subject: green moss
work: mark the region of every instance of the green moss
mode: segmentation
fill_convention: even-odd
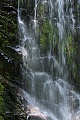
[[[48,20],[46,21],[44,21],[41,28],[40,29],[41,32],[40,37],[40,46],[43,48],[41,49],[45,49],[47,51],[49,48],[50,42],[52,41],[53,35],[53,30],[52,30]]]
[[[5,119],[1,116],[0,115],[0,120],[4,120]]]
[[[29,0],[25,0],[23,3],[23,0],[20,0],[20,7],[27,9],[31,8],[29,9],[31,9],[32,3],[31,4]]]
[[[4,114],[3,113],[4,105],[4,101],[3,97],[4,87],[0,81],[0,115]],[[0,116],[1,119],[0,120],[4,120],[2,116]]]
[[[2,14],[0,15],[0,40],[1,42],[0,42],[1,43],[0,46],[3,48],[4,46],[6,46],[6,45],[14,45],[14,41],[16,41],[17,24],[16,24],[17,23],[17,19],[16,16],[7,13],[6,11],[2,11]],[[13,37],[14,37],[14,41],[12,41],[13,40]],[[14,36],[15,36],[15,37]]]
[[[43,7],[41,3],[38,5],[38,10],[37,11],[38,17],[42,17],[43,9]]]
[[[5,55],[1,55],[0,58],[0,74],[1,74],[7,78],[9,79],[13,76],[14,76],[15,73],[14,72],[17,67],[16,66],[19,61],[19,57],[20,58],[18,54],[11,50],[7,48],[7,46],[11,46],[12,47],[16,46],[17,43],[18,45],[17,36],[17,15],[12,13],[8,13],[10,12],[6,10],[1,6],[6,6],[4,5],[8,6],[10,5],[14,7],[14,9],[17,5],[17,2],[13,2],[12,0],[12,2],[3,0],[2,2],[1,0],[1,4],[3,5],[0,6],[1,10],[0,17],[0,52],[4,54]],[[14,62],[12,65],[11,62],[8,61],[8,59],[5,59],[5,56],[10,59],[13,60],[14,58]],[[16,64],[15,62],[16,60]],[[13,6],[14,5],[16,6]],[[7,73],[9,74],[6,74]]]

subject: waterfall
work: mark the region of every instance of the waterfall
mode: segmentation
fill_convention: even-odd
[[[20,43],[19,47],[21,51],[22,57],[22,62],[21,66],[22,70],[21,72],[22,76],[22,86],[24,90],[24,96],[30,105],[38,107],[44,113],[48,116],[47,120],[72,120],[72,115],[77,111],[79,111],[80,101],[80,95],[73,90],[73,86],[69,84],[68,79],[68,71],[66,53],[65,55],[65,50],[68,45],[67,36],[69,35],[70,29],[72,29],[74,33],[74,27],[75,21],[74,16],[72,12],[73,7],[72,2],[71,0],[35,0],[33,6],[34,6],[32,10],[28,6],[28,4],[32,4],[26,1],[28,0],[18,0],[18,25],[19,33],[18,31],[19,37],[19,43]],[[70,3],[71,7],[71,8],[68,7]],[[68,12],[69,9],[71,10]]]

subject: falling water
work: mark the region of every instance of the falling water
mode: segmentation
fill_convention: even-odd
[[[75,20],[72,11],[72,4],[71,0],[40,0],[42,1],[35,0],[35,2],[33,12],[34,10],[33,15],[27,15],[31,13],[29,13],[25,12],[28,10],[24,6],[26,0],[19,0],[18,3],[18,17],[19,37],[20,47],[19,45],[22,55],[22,60],[23,62],[21,66],[22,68],[22,80],[24,92],[25,99],[27,100],[30,105],[36,106],[41,109],[42,112],[47,114],[48,118],[48,120],[77,120],[74,116],[74,115],[78,110],[79,112],[80,100],[80,95],[76,93],[71,85],[69,85],[68,80],[68,73],[66,60],[65,49],[68,43],[67,44],[66,36],[70,33],[66,32],[66,28],[67,26],[67,31],[69,31],[69,24],[74,31],[74,28]],[[49,47],[46,52],[47,52],[46,55],[41,55],[41,49],[39,45],[39,35],[40,37],[42,31],[38,30],[40,24],[39,17],[42,17],[40,18],[43,22],[47,20],[48,20],[51,27],[51,29],[56,28],[57,32],[57,36],[58,42],[57,46],[57,50],[55,53],[55,35],[51,38],[52,40]],[[39,4],[41,7],[41,16],[39,16],[38,10]],[[69,14],[67,13],[69,9],[67,5],[71,4],[71,6]],[[30,16],[29,20],[28,21],[26,16]],[[69,23],[69,21],[72,20],[72,23]],[[22,6],[20,5],[22,2]],[[64,11],[64,7],[65,5],[65,9]]]

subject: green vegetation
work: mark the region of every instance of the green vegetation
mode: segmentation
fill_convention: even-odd
[[[9,48],[11,47],[15,47],[18,43],[17,30],[18,32],[17,27],[17,2],[15,1],[11,1],[13,2],[3,0],[2,2],[1,0],[1,4],[0,9],[1,9],[0,18],[0,74],[2,75],[9,80],[13,78],[14,80],[16,76],[18,79],[19,66],[19,61],[21,56],[13,50]]]
[[[4,107],[4,101],[3,97],[4,89],[4,85],[2,85],[1,81],[0,83],[0,120],[4,120],[2,116],[1,115],[3,115]]]
[[[63,44],[65,49],[64,50],[66,58],[67,65],[69,72],[69,78],[72,83],[76,83],[78,87],[80,84],[80,72],[79,74],[80,68],[80,39],[79,41],[80,33],[79,35],[80,29],[78,29],[79,24],[79,20],[80,14],[79,15],[80,4],[76,3],[78,2],[76,1],[73,6],[74,6],[75,10],[75,12],[73,14],[75,18],[75,25],[74,23],[75,30],[69,29],[65,30],[66,33],[63,39],[64,39],[65,43],[62,43],[62,41],[59,45],[59,39],[58,30],[56,24],[54,27],[53,23],[51,26],[49,19],[50,20],[48,15],[49,13],[48,11],[49,7],[48,9],[48,4],[45,4],[44,7],[42,3],[39,3],[38,5],[37,14],[37,18],[39,26],[37,31],[40,31],[38,32],[39,36],[38,40],[39,42],[41,51],[46,54],[49,50],[50,49],[49,47],[51,43],[52,47],[52,51],[55,52],[51,54],[55,54],[56,58],[58,58],[59,54],[59,50],[62,50],[63,48]],[[72,25],[71,20],[69,24]]]
[[[10,1],[12,2],[5,0],[1,0],[0,3],[0,77],[1,75],[3,76],[9,80],[14,81],[15,83],[15,79],[19,79],[18,75],[19,73],[19,61],[21,56],[16,53],[16,52],[11,49],[10,49],[6,46],[14,47],[18,44],[17,35],[17,2],[15,1]],[[9,109],[9,104],[7,105],[9,99],[7,99],[11,97],[8,93],[9,87],[7,89],[6,84],[3,84],[2,79],[1,77],[0,79],[0,120],[9,120],[7,116],[6,118],[6,111],[11,109]]]
[[[69,79],[71,79],[71,83],[72,82],[77,84],[77,89],[79,89],[80,91],[80,31],[79,24],[80,12],[79,14],[80,4],[77,3],[79,2],[74,2],[74,4],[73,6],[75,10],[74,9],[73,15],[75,19],[75,26],[74,24],[75,29],[73,30],[69,30],[69,27],[66,31],[65,29],[66,35],[65,37],[64,35],[64,40],[66,40],[66,44],[62,43],[62,41],[59,45],[59,38],[57,26],[56,24],[51,23],[49,13],[49,7],[47,2],[44,6],[41,1],[37,7],[37,24],[38,22],[37,30],[38,36],[36,41],[39,43],[39,46],[42,54],[47,55],[47,53],[50,49],[50,44],[51,46],[51,52],[52,56],[54,54],[57,60],[59,55],[59,50],[62,50],[62,46],[64,45],[64,50],[66,58],[68,70],[69,70]],[[13,50],[9,48],[12,47],[16,47],[14,46],[18,45],[18,39],[17,30],[18,32],[17,23],[17,9],[18,5],[16,0],[11,1],[5,0],[0,0],[0,43],[0,75],[4,76],[6,79],[14,83],[18,83],[18,85],[20,85],[20,81],[19,78],[21,77],[19,73],[20,73],[20,65],[21,55],[20,55],[16,52]],[[0,81],[0,120],[4,120],[4,118],[7,118],[5,114],[4,107],[5,105],[5,110],[8,111],[13,109],[8,104],[13,105],[14,110],[13,111],[18,107],[16,102],[15,108],[13,102],[16,101],[15,97],[16,91],[14,88]],[[34,13],[34,4],[35,6],[34,0],[20,0],[20,4],[22,12],[22,15],[27,15],[33,19]],[[11,91],[15,91],[14,93],[12,92],[11,94]],[[69,21],[67,22],[71,22],[73,21]],[[56,17],[57,15],[53,16]],[[12,8],[10,7],[11,5],[12,7]],[[51,19],[54,20],[54,18]],[[71,23],[70,23],[71,25],[73,24]]]
[[[50,37],[51,31],[51,27],[48,21],[44,21],[42,25],[40,30],[41,32],[40,39],[40,43],[41,47],[43,47],[47,49],[50,44],[51,38]]]
[[[39,38],[38,39],[41,51],[46,54],[50,48],[49,49],[52,40],[53,38],[53,30],[51,26],[50,22],[47,16],[48,12],[48,6],[46,5],[43,6],[40,2],[37,9],[37,16],[39,27],[37,29],[39,36]]]

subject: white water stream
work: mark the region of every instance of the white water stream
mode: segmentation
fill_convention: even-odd
[[[74,91],[72,86],[68,84],[68,72],[66,64],[65,47],[68,43],[66,41],[66,36],[65,38],[66,33],[65,29],[66,25],[69,25],[69,20],[72,19],[72,27],[74,30],[74,24],[75,22],[74,17],[72,12],[72,8],[71,6],[70,15],[67,22],[66,18],[68,10],[67,5],[71,3],[71,1],[67,0],[40,0],[42,1],[35,0],[34,12],[34,16],[33,19],[30,20],[30,23],[34,23],[32,24],[32,28],[29,28],[27,21],[27,19],[22,18],[21,13],[23,9],[20,8],[20,1],[18,4],[18,16],[19,38],[21,49],[21,50],[23,57],[22,56],[23,61],[22,72],[24,86],[23,84],[24,94],[24,96],[30,105],[38,107],[40,110],[48,116],[47,120],[79,120],[79,118],[76,118],[75,114],[76,115],[79,117],[78,111],[80,110],[80,95],[78,94]],[[34,36],[38,36],[39,33],[37,31],[38,22],[37,15],[37,8],[39,3],[41,3],[43,7],[47,5],[48,8],[49,6],[49,20],[52,27],[55,23],[53,21],[53,17],[55,16],[53,12],[57,13],[56,18],[56,26],[58,33],[59,38],[58,41],[58,58],[56,58],[54,52],[53,55],[51,53],[49,49],[47,56],[40,56],[40,50],[37,42],[36,41],[36,37]],[[65,15],[64,9],[64,5],[66,2],[66,13]],[[53,67],[54,65],[55,70],[54,72]],[[55,71],[55,75],[54,77],[53,74]],[[46,19],[44,16],[43,17],[43,19]],[[43,8],[43,13],[45,12]],[[49,70],[51,71],[51,74],[48,73],[50,73]],[[54,40],[53,38],[53,42],[54,44]],[[48,69],[47,67],[48,65]]]

